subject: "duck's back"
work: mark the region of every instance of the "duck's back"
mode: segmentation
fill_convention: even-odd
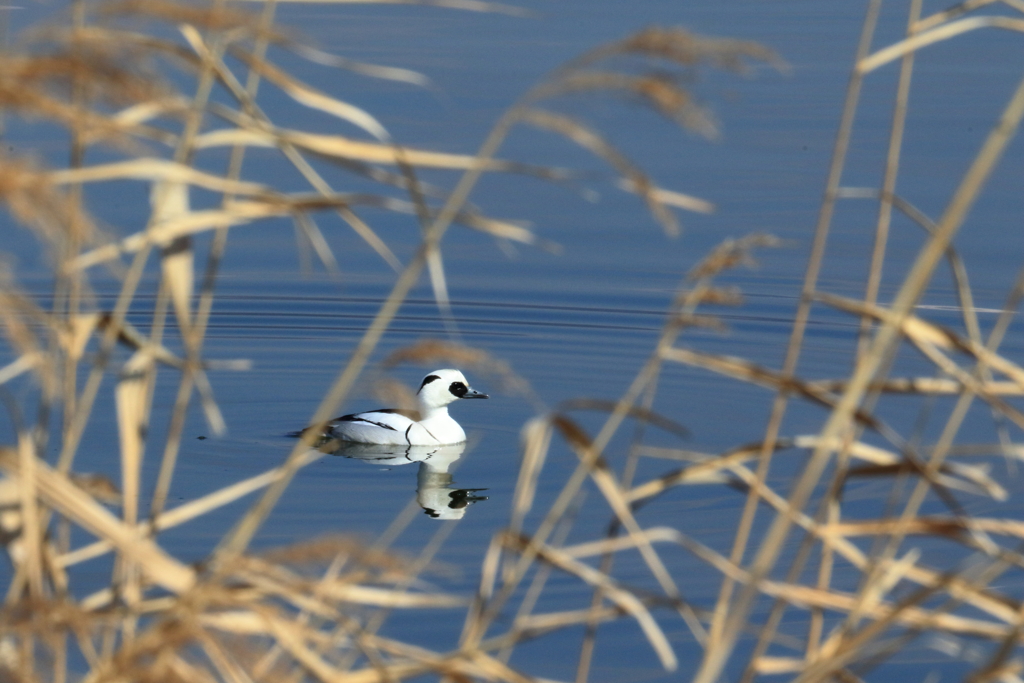
[[[409,443],[407,435],[420,417],[418,412],[399,409],[381,409],[357,414],[341,416],[330,423],[331,435],[341,440],[360,443],[395,445],[405,445]]]
[[[399,409],[382,409],[361,413],[342,416],[330,423],[330,432],[332,437],[345,441],[370,444],[423,446],[456,444],[464,442],[466,438],[465,433],[461,426],[444,411],[421,421],[419,412]]]

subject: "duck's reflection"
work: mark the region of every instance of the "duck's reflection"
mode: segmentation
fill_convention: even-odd
[[[465,443],[440,446],[406,446],[367,444],[335,441],[326,449],[334,455],[360,460],[383,466],[396,466],[416,462],[420,464],[417,479],[417,500],[427,515],[435,519],[446,520],[462,519],[469,505],[488,498],[474,494],[487,489],[467,489],[455,487],[449,469],[462,455],[466,447]]]

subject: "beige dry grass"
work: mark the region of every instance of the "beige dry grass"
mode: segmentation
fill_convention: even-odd
[[[385,550],[411,517],[405,513],[371,547],[342,537],[307,541],[259,557],[246,550],[297,471],[323,454],[299,442],[278,468],[171,507],[168,504],[186,413],[197,396],[213,432],[224,427],[206,369],[246,366],[204,357],[203,346],[228,231],[273,216],[291,216],[327,269],[337,265],[315,216],[335,215],[398,272],[391,294],[312,418],[323,424],[364,371],[404,299],[426,268],[442,314],[454,322],[448,304],[441,241],[453,221],[501,239],[544,245],[528,227],[494,219],[468,205],[482,173],[527,173],[556,182],[571,176],[495,157],[512,129],[530,125],[563,137],[598,157],[616,174],[614,186],[642,197],[668,234],[679,231],[675,209],[710,212],[707,201],[661,187],[599,130],[551,106],[566,93],[597,93],[639,101],[670,120],[711,138],[716,123],[684,84],[697,68],[743,70],[750,61],[784,66],[769,49],[739,40],[708,39],[677,29],[652,28],[589,52],[538,84],[503,116],[475,156],[460,156],[401,146],[370,113],[299,80],[268,57],[268,45],[293,51],[327,67],[424,84],[413,71],[361,64],[306,48],[274,21],[275,2],[254,3],[258,14],[217,1],[205,5],[166,0],[74,4],[66,25],[41,27],[4,57],[0,104],[8,115],[55,122],[70,131],[69,166],[45,170],[37,161],[0,158],[0,199],[12,217],[40,238],[55,264],[53,306],[44,310],[7,275],[0,281],[0,320],[11,352],[0,372],[0,386],[27,374],[37,383],[42,407],[33,412],[7,401],[16,433],[0,447],[0,534],[15,569],[0,613],[0,670],[14,681],[394,681],[431,673],[452,679],[531,681],[546,677],[542,666],[520,670],[508,664],[520,643],[568,628],[584,628],[577,660],[577,683],[590,679],[597,640],[609,621],[630,620],[669,671],[681,666],[670,630],[681,622],[702,659],[681,664],[699,682],[788,674],[800,681],[857,680],[916,637],[942,637],[950,656],[966,660],[964,638],[982,644],[972,652],[973,681],[1020,680],[1021,595],[998,582],[1020,566],[1022,527],[1010,484],[987,467],[991,459],[1021,457],[1006,425],[1024,426],[1024,412],[1013,402],[1024,391],[1024,369],[998,351],[1024,292],[1024,277],[1007,292],[1005,312],[983,337],[968,280],[966,266],[951,244],[1024,117],[1024,84],[1013,94],[942,215],[932,220],[895,193],[915,54],[971,30],[1021,30],[1024,5],[977,0],[922,18],[920,0],[910,0],[906,38],[872,51],[879,0],[872,0],[849,91],[788,352],[781,369],[682,345],[693,327],[725,327],[709,308],[742,305],[740,293],[714,283],[776,241],[769,235],[727,241],[685,276],[647,361],[618,400],[583,399],[552,407],[502,360],[454,343],[426,341],[386,358],[383,369],[403,363],[452,363],[490,374],[506,391],[522,396],[538,415],[522,427],[523,459],[508,521],[481,559],[481,583],[474,597],[449,595],[423,588],[419,579],[452,530],[444,525],[418,558],[399,560]],[[764,438],[715,454],[648,443],[648,429],[684,433],[673,410],[658,405],[657,380],[681,363],[770,391]],[[884,177],[878,189],[840,185],[860,92],[876,68],[902,60]],[[838,297],[818,288],[828,233],[840,201],[874,201],[879,205],[871,270],[859,300]],[[713,548],[685,523],[646,525],[659,500],[679,486],[730,487],[746,496],[738,527],[727,548]],[[808,319],[814,306],[829,306],[859,319],[854,370],[846,376],[811,378],[797,374]],[[218,511],[240,498],[263,491],[200,568],[174,558],[159,544],[161,531]],[[107,480],[75,472],[76,456],[100,391],[111,390],[117,406],[120,493]],[[94,183],[137,182],[153,208],[144,229],[110,239],[89,218],[84,201]],[[386,618],[401,619],[405,609],[447,610],[464,631],[449,651],[431,651],[379,635]],[[913,267],[889,304],[878,301],[894,210],[911,218],[928,233]],[[357,126],[367,139],[298,130],[259,107],[259,89],[271,87],[306,108]],[[914,310],[944,257],[957,283],[964,331],[944,329]],[[948,410],[935,444],[923,444],[888,421],[878,397],[890,393],[921,402],[922,410]],[[404,266],[360,211],[363,206],[415,217],[423,244]],[[248,148],[274,149],[310,184],[296,194],[246,180],[244,160]],[[164,444],[147,443],[158,364],[169,368],[178,387]],[[609,518],[606,537],[566,543],[581,507],[580,491],[594,491]],[[694,601],[664,548],[680,549],[718,586],[717,601]],[[993,413],[1000,439],[994,444],[960,443],[957,439],[976,396]],[[876,516],[850,513],[842,492],[850,481],[869,476],[891,488],[879,497]],[[546,589],[556,571],[591,593],[589,608],[550,611]],[[81,562],[113,552],[116,568],[109,587],[81,596],[76,576]],[[579,464],[551,501],[537,495],[553,448],[574,454]],[[97,310],[88,294],[93,267],[116,269],[123,286],[112,310]],[[794,400],[812,403],[827,413],[817,434],[784,434],[784,415]],[[154,316],[145,330],[126,322],[147,270],[159,270]],[[317,169],[324,160],[379,184],[376,194],[334,188]],[[889,376],[897,350],[915,348],[934,368],[934,375]],[[634,587],[616,575],[618,557],[631,555],[657,589]],[[196,167],[197,153],[229,147],[231,160],[224,174]],[[421,169],[444,169],[462,174],[451,191],[421,183]],[[161,450],[150,500],[141,481],[147,449]],[[190,188],[220,193],[216,209],[192,210]],[[909,539],[924,537],[952,550],[927,561]],[[196,264],[191,238],[214,234],[207,263]],[[486,11],[516,10],[467,0],[422,4]],[[97,144],[124,158],[88,166],[85,152]],[[161,76],[171,66],[190,76],[188,93]],[[592,435],[575,413],[594,410],[606,416]],[[803,453],[807,466],[781,483],[776,473]],[[808,612],[801,633],[781,632],[791,612]],[[960,498],[986,500],[988,512],[972,516]],[[95,540],[69,548],[71,525]],[[131,351],[129,362],[113,367],[115,344]],[[55,463],[40,457],[51,440],[60,451]],[[925,501],[940,501],[944,514],[922,514]],[[184,352],[175,355],[164,338],[177,333]],[[659,464],[661,473],[641,476],[640,462]],[[943,408],[928,407],[933,396],[953,397]]]

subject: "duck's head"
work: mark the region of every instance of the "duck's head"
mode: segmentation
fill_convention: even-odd
[[[473,390],[464,376],[459,370],[451,369],[441,369],[429,373],[423,380],[417,394],[420,402],[424,407],[431,408],[442,407],[458,399],[487,399],[487,395]]]

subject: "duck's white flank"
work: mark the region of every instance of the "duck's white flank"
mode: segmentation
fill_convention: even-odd
[[[459,399],[489,398],[486,394],[473,390],[461,372],[453,369],[442,369],[429,373],[423,380],[417,394],[420,410],[382,409],[339,417],[329,423],[329,432],[332,437],[345,441],[374,444],[424,446],[463,443],[467,439],[464,430],[448,413],[447,405]]]

